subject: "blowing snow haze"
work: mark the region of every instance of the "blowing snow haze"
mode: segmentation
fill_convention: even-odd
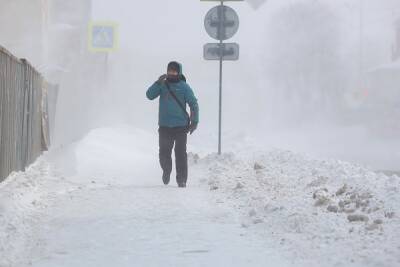
[[[238,32],[230,41],[240,43],[240,61],[224,63],[223,128],[226,137],[239,134],[254,137],[261,146],[276,146],[326,157],[336,157],[369,165],[376,169],[397,169],[400,164],[398,133],[399,103],[398,79],[389,73],[383,79],[380,68],[397,62],[393,52],[399,44],[396,35],[396,20],[399,16],[399,1],[342,1],[269,1],[256,10],[244,3],[231,3],[240,16],[240,27]],[[152,3],[128,4],[124,1],[95,1],[93,7],[93,19],[103,19],[117,21],[120,27],[120,49],[110,57],[112,96],[117,104],[112,109],[121,109],[118,118],[125,118],[144,127],[153,127],[152,118],[156,117],[154,106],[142,100],[143,88],[165,70],[167,61],[174,59],[184,62],[189,84],[197,89],[202,107],[202,134],[216,135],[218,122],[218,63],[202,60],[202,45],[214,41],[205,33],[203,17],[214,4],[191,1],[170,1]]]
[[[400,55],[400,0],[263,0],[223,1],[239,15],[239,31],[225,43],[236,43],[240,45],[239,61],[223,61],[222,92],[222,155],[218,155],[219,97],[219,61],[204,60],[203,45],[217,42],[206,33],[204,19],[209,10],[221,3],[217,1],[183,0],[137,1],[115,0],[0,0],[0,182],[0,255],[0,266],[251,266],[385,266],[400,266]],[[174,85],[161,78],[171,61],[180,62],[186,82],[178,74]],[[185,115],[174,100],[187,102],[188,113],[199,112],[188,119],[193,135],[186,135]],[[163,120],[177,127],[158,125],[159,113],[168,109],[174,118]],[[189,187],[181,191],[170,185],[186,187],[185,176]],[[166,84],[170,84],[177,97],[168,90]],[[98,45],[99,35],[107,44]],[[168,178],[171,174],[169,187],[163,185]],[[170,158],[174,144],[179,146]],[[100,29],[101,34],[90,35]]]
[[[224,63],[223,92],[223,136],[241,135],[254,138],[260,147],[275,146],[325,157],[334,157],[368,165],[376,169],[397,170],[400,163],[398,133],[399,103],[397,69],[399,39],[398,34],[399,2],[394,0],[374,1],[370,0],[356,1],[346,0],[334,1],[270,1],[231,2],[240,17],[240,29],[230,41],[240,44],[240,61]],[[210,2],[171,0],[152,2],[129,3],[125,1],[44,1],[41,8],[32,1],[2,1],[1,43],[12,52],[36,64],[49,80],[60,85],[60,96],[58,104],[55,143],[62,144],[78,138],[90,128],[118,122],[132,123],[142,128],[153,129],[158,110],[142,97],[149,84],[166,71],[166,65],[171,59],[183,62],[188,81],[198,92],[198,97],[202,105],[202,127],[196,140],[210,139],[216,144],[218,128],[218,62],[203,60],[203,44],[213,42],[204,29],[204,16],[214,4]],[[90,21],[108,21],[118,24],[118,49],[110,54],[86,52],[87,25]],[[45,9],[55,11],[40,20],[39,13]],[[32,22],[22,18],[32,16]],[[14,16],[22,19],[12,22]]]

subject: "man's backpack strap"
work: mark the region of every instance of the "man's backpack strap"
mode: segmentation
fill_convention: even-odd
[[[166,84],[167,89],[171,95],[180,107],[184,112],[186,115],[188,121],[187,125],[190,125],[190,116],[183,104],[180,102],[176,95],[171,89],[169,84],[166,80],[165,82],[165,86]]]

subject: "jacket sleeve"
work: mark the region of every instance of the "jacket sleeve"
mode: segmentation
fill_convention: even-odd
[[[189,105],[191,114],[190,113],[191,121],[194,123],[199,123],[199,107],[197,99],[194,94],[193,90],[191,89],[189,85],[187,85],[187,90],[185,90],[185,97],[186,101],[188,104]]]
[[[161,85],[157,82],[156,82],[151,86],[149,87],[146,93],[146,95],[149,100],[152,100],[160,96],[161,92],[162,85]]]

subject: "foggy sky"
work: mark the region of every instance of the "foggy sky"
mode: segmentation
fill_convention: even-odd
[[[331,19],[337,33],[335,53],[340,56],[344,77],[339,77],[333,83],[343,84],[342,79],[347,81],[341,92],[352,94],[352,90],[359,90],[360,62],[360,47],[362,47],[362,72],[390,62],[394,35],[393,21],[400,13],[400,6],[397,1],[387,0],[383,1],[365,0],[361,9],[360,1],[348,0],[334,0],[316,1],[304,0],[294,1],[270,0],[258,10],[254,10],[246,3],[226,3],[238,12],[240,19],[240,27],[238,33],[226,42],[236,42],[240,44],[240,60],[236,62],[225,62],[223,81],[223,127],[225,135],[240,133],[256,136],[260,142],[305,152],[314,152],[323,156],[340,157],[369,164],[375,160],[374,152],[385,153],[387,144],[383,141],[371,141],[363,129],[343,129],[330,126],[329,118],[322,118],[322,122],[311,119],[307,122],[308,114],[293,109],[293,105],[284,99],[275,99],[273,92],[280,89],[271,81],[266,65],[270,64],[269,59],[281,48],[291,44],[290,37],[277,34],[273,36],[269,35],[275,26],[274,18],[278,18],[281,11],[299,3],[318,4],[332,14]],[[117,120],[121,119],[151,130],[156,128],[157,114],[157,102],[150,102],[143,96],[146,90],[166,69],[166,64],[171,60],[177,60],[183,63],[184,72],[199,99],[201,114],[200,119],[201,125],[199,137],[192,137],[193,142],[200,142],[206,133],[215,137],[218,123],[218,62],[202,60],[202,48],[205,43],[214,42],[204,30],[204,17],[208,10],[217,4],[197,1],[175,0],[138,2],[95,0],[93,4],[93,20],[110,20],[118,23],[120,30],[120,49],[110,55],[111,73],[110,92],[113,103],[113,110],[119,114]],[[400,156],[394,150],[383,161],[390,164],[382,164],[375,168],[393,167]],[[350,144],[357,146],[346,151],[337,149],[338,144],[346,146]],[[296,115],[308,124],[292,125],[298,121]],[[360,43],[360,9],[362,13],[362,34]],[[271,50],[270,45],[274,41],[278,47]],[[298,40],[314,44],[313,39]],[[375,143],[372,147],[364,148],[366,144]],[[280,60],[284,62],[290,59],[284,56]],[[318,76],[330,75],[322,72]],[[312,113],[324,113],[317,110]],[[345,118],[348,114],[339,114]],[[279,122],[278,129],[274,125]],[[285,121],[288,117],[293,120]],[[361,155],[368,155],[365,159]],[[287,18],[288,24],[291,18]]]
[[[227,42],[235,42],[240,44],[240,60],[236,62],[224,62],[223,89],[223,130],[225,143],[232,136],[248,136],[254,138],[261,148],[272,146],[313,154],[324,157],[333,157],[372,165],[376,168],[397,168],[400,164],[400,145],[397,139],[376,136],[370,133],[365,124],[369,119],[369,114],[360,112],[362,106],[356,95],[363,90],[365,83],[363,75],[372,69],[391,62],[391,51],[395,35],[393,21],[400,16],[400,2],[395,0],[269,0],[260,8],[255,10],[246,3],[226,3],[236,10],[240,18],[239,32]],[[216,3],[182,0],[144,1],[108,0],[93,0],[92,21],[115,21],[119,26],[119,49],[108,56],[106,89],[97,86],[103,79],[96,70],[105,56],[96,54],[98,60],[86,65],[79,77],[70,73],[59,73],[62,83],[58,114],[58,131],[59,135],[81,127],[97,127],[121,123],[128,123],[150,131],[157,131],[158,101],[147,101],[145,94],[148,87],[162,74],[166,72],[167,63],[172,60],[180,61],[189,84],[194,90],[200,104],[200,127],[189,143],[205,145],[205,141],[215,148],[218,122],[218,61],[203,61],[203,44],[217,42],[208,36],[204,28],[204,16]],[[18,45],[5,37],[16,29],[19,33],[22,22],[13,27],[2,25],[3,34],[0,41],[19,57],[25,57],[41,69],[43,56],[36,51],[40,42],[31,31],[27,31]],[[59,58],[71,52],[68,46],[56,36]],[[78,69],[86,59],[79,54],[74,56],[80,59],[67,68]],[[1,7],[10,8],[18,4],[11,4],[10,0],[0,0]],[[97,121],[90,124],[80,118],[90,119],[94,114]],[[71,115],[69,110],[78,108],[81,116]],[[14,8],[10,14],[0,19],[7,21],[18,8]],[[308,13],[312,9],[312,14],[303,18],[302,12]],[[30,11],[21,7],[21,14]],[[399,115],[390,113],[394,120]],[[76,95],[86,98],[76,100]]]

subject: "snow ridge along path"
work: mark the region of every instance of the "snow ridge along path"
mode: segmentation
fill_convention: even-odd
[[[394,175],[390,177],[372,172],[363,167],[336,160],[318,160],[286,151],[273,149],[268,152],[264,151],[255,153],[239,153],[246,156],[240,158],[231,152],[220,157],[211,154],[203,158],[194,157],[199,169],[208,170],[203,181],[213,191],[218,202],[228,202],[236,210],[242,214],[242,225],[245,229],[249,227],[273,241],[284,255],[292,259],[301,266],[400,266],[400,178]]]
[[[256,152],[249,143],[238,145],[241,141],[237,139],[235,152],[221,156],[189,153],[190,169],[189,187],[185,189],[176,188],[173,175],[169,187],[162,186],[158,161],[157,136],[128,126],[94,130],[78,143],[47,153],[24,173],[16,173],[0,187],[2,210],[1,220],[12,222],[13,227],[0,225],[0,266],[222,266],[400,266],[400,198],[400,177],[374,173],[362,167],[335,160],[317,160],[290,152],[274,149]]]
[[[42,159],[39,159],[26,170],[26,172],[12,173],[4,182],[0,184],[0,267],[17,266],[23,261],[22,256],[32,253],[33,248],[40,245],[37,240],[37,226],[39,225],[42,212],[46,210],[49,199],[45,199],[47,192],[41,181],[50,181],[52,178],[50,171],[49,164]]]

